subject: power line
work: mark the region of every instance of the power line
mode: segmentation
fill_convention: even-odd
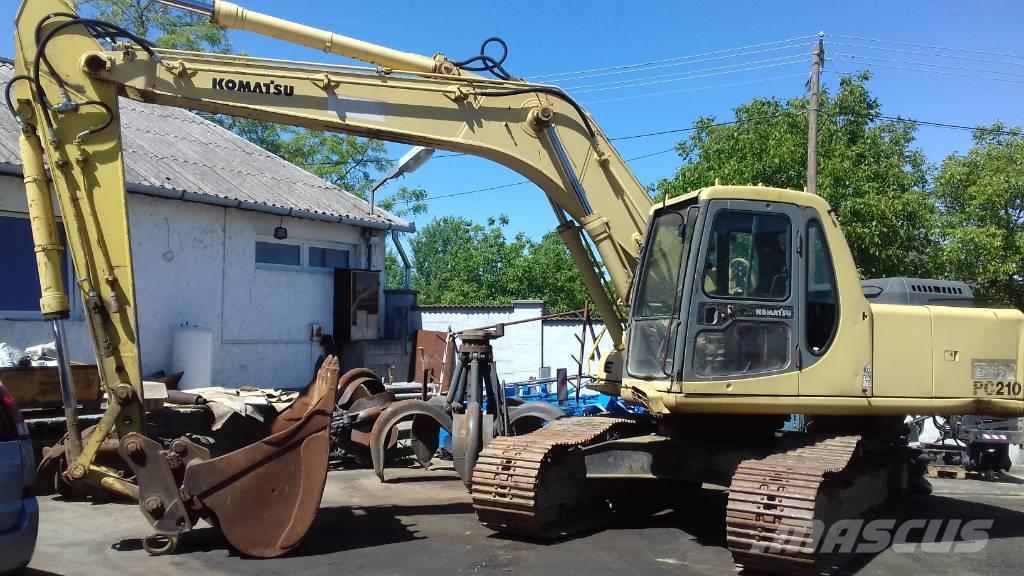
[[[399,200],[395,203],[407,204],[417,202],[423,202],[472,194],[508,188],[531,183],[529,180],[523,180],[521,181],[495,186],[483,188],[448,194],[427,197],[420,200]]]
[[[385,158],[381,159],[355,159],[343,161],[331,161],[307,163],[302,163],[301,166],[343,166],[351,164],[372,164],[388,162],[397,162],[401,159],[393,158]],[[466,153],[449,153],[445,154],[437,154],[432,156],[431,159],[450,158],[455,157],[466,156]]]
[[[700,128],[709,128],[778,117],[784,115],[785,111],[776,114],[740,119],[712,124],[652,133],[635,135],[617,138],[619,140],[673,133],[694,131]],[[508,188],[531,183],[528,179],[496,186],[476,189],[454,193],[428,197],[421,200],[401,200],[396,202],[405,204],[435,200]],[[623,160],[629,162],[667,153],[674,151],[674,147],[629,158]]]
[[[634,135],[625,136],[609,139],[612,140],[626,140],[666,134],[688,132],[694,131],[701,128],[709,128],[732,125],[740,123],[771,119],[782,116],[791,111],[787,109],[781,112],[773,114],[745,118],[729,121],[719,122],[701,126],[695,126]]]
[[[896,116],[843,113],[834,116],[854,116],[910,123],[923,126],[971,131],[977,131],[995,134],[1021,137],[1024,132],[1017,130],[1007,130],[921,120]],[[684,128],[633,135],[616,138],[612,140],[622,140],[676,133],[689,132],[697,130],[777,118],[796,111],[787,109],[775,114],[753,117]],[[401,200],[397,203],[407,204],[419,201],[423,202],[491,191],[514,187],[531,183],[528,179],[506,184],[429,197],[419,200]],[[674,147],[624,159],[626,163],[676,151]]]
[[[552,78],[610,71],[640,68],[703,57],[764,47],[795,42],[815,37],[813,34],[789,39],[744,46],[728,49],[675,57],[644,62],[583,70],[558,73],[553,73],[534,76],[533,78]]]
[[[671,90],[648,93],[642,93],[623,96],[586,101],[586,104],[591,105],[611,102],[615,102],[639,98],[653,97],[690,92],[731,87],[772,81],[797,77],[803,77],[807,74],[802,72],[800,73],[776,76],[772,77],[727,83],[722,83],[704,86]]]
[[[922,56],[929,56],[943,58],[947,58],[1002,65],[1017,66],[1024,66],[1024,61],[1020,62],[1015,62],[1003,60],[993,60],[985,58],[979,58],[971,56],[964,56],[953,54],[940,54],[942,53],[888,47],[884,46],[873,46],[866,44],[862,44],[838,42],[830,42],[831,47],[839,46],[849,48],[884,51]]]
[[[947,123],[919,120],[895,116],[879,115],[878,118],[893,121],[907,122],[922,126],[944,128],[962,130],[974,132],[980,132],[1011,136],[1023,136],[1024,132],[1017,130],[1008,130],[998,129],[976,126],[970,126]]]
[[[649,71],[666,68],[684,66],[726,59],[730,59],[783,50],[806,47],[812,44],[804,42],[763,49],[705,58],[698,58],[684,61],[653,65],[643,68],[637,67],[626,69],[595,73],[556,79],[558,83],[564,83],[623,74]]]
[[[846,53],[836,53],[835,55],[852,59],[877,60],[877,61],[901,64],[912,66],[923,66],[933,68],[942,68],[959,71],[980,73],[985,74],[1000,74],[1016,76],[1024,76],[1024,72],[1004,71],[986,69],[945,64],[915,61],[885,58],[867,55],[861,55]]]
[[[671,152],[675,152],[677,149],[674,147],[646,154],[625,159],[628,162],[639,160],[663,154]]]
[[[582,94],[600,91],[623,88],[629,88],[654,84],[699,78],[709,76],[733,73],[789,64],[803,63],[807,58],[803,55],[790,55],[780,57],[706,68],[677,73],[598,83],[573,87],[571,89],[574,94]],[[771,66],[753,66],[754,64],[776,63]],[[702,72],[722,71],[715,74],[701,74]],[[740,68],[735,70],[729,70],[733,68]]]
[[[932,45],[897,41],[836,34],[831,34],[830,37],[857,41],[862,41],[896,45],[947,51],[969,53],[1011,58],[1024,59],[1024,55],[1008,53],[993,52],[974,49],[947,47]]]
[[[785,61],[785,63],[773,64],[762,66],[758,66],[736,70],[729,70],[722,72],[715,72],[708,74],[699,74],[671,80],[656,80],[652,82],[639,82],[625,86],[614,86],[603,88],[595,88],[588,90],[574,90],[573,92],[579,94],[590,94],[596,92],[602,92],[606,90],[613,90],[623,88],[638,88],[641,86],[649,86],[655,84],[664,84],[668,82],[677,82],[681,80],[695,80],[698,78],[708,78],[712,76],[721,76],[724,74],[733,74],[739,72],[751,72],[757,70],[763,70],[769,68],[776,68],[782,66],[791,66],[797,64],[803,64],[803,59],[795,60],[791,61]]]
[[[910,66],[905,66],[875,62],[865,62],[864,64],[873,67],[879,67],[896,69],[916,72],[937,74],[965,78],[981,80],[986,80],[1018,84],[1024,84],[1024,80],[1019,80],[1007,78],[1000,78],[988,76],[981,76],[940,70],[917,68]],[[851,62],[858,60],[857,56],[839,53],[834,55]],[[870,57],[859,57],[862,59],[867,59]]]

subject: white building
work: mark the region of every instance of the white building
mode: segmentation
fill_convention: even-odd
[[[212,360],[211,384],[224,386],[299,387],[308,384],[316,358],[323,352],[319,342],[310,338],[313,325],[322,326],[324,334],[333,334],[335,268],[382,271],[384,263],[384,241],[387,230],[412,231],[414,226],[378,209],[371,215],[365,202],[188,111],[121,100],[127,187],[143,375],[172,370],[175,333],[188,326],[210,331]],[[20,348],[53,340],[47,323],[42,321],[38,308],[39,291],[18,151],[18,125],[5,110],[0,113],[0,341]],[[72,360],[95,361],[80,299],[73,297],[72,317],[67,323]],[[0,60],[0,83],[5,83],[14,72],[10,61]],[[273,235],[276,227],[287,228],[287,239],[277,241]],[[382,288],[378,293],[372,304],[383,302]]]
[[[498,324],[517,323],[504,327],[504,336],[492,342],[494,358],[500,380],[511,383],[537,378],[554,377],[559,368],[567,369],[571,378],[576,376],[578,364],[574,358],[580,358],[580,344],[577,336],[583,336],[583,322],[578,319],[554,319],[532,320],[546,315],[544,302],[537,300],[517,300],[508,305],[466,306],[425,305],[416,306],[413,324],[421,329],[444,332],[486,327]],[[598,320],[593,322],[594,333],[600,337],[599,349],[606,352],[611,349],[611,340],[603,330],[603,323]],[[585,360],[593,345],[593,339],[588,333],[584,351]]]

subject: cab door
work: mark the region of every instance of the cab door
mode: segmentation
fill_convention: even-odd
[[[798,391],[800,325],[799,316],[800,275],[802,212],[792,204],[749,201],[714,200],[709,202],[690,297],[684,356],[683,389],[684,393],[797,395]]]

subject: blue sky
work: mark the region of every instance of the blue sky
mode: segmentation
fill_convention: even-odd
[[[826,35],[826,86],[836,86],[839,73],[869,68],[876,74],[870,86],[886,114],[971,126],[998,120],[1024,126],[1024,46],[1019,27],[1024,20],[1024,3],[1012,1],[975,2],[787,2],[725,2],[613,1],[426,2],[305,0],[298,2],[236,0],[245,7],[407,51],[429,55],[441,51],[455,60],[477,54],[482,39],[497,35],[507,40],[511,51],[505,65],[512,74],[530,79],[549,74],[640,63],[756,45],[745,50],[669,62],[637,72],[578,78],[538,78],[560,84],[579,99],[612,138],[687,127],[702,114],[729,121],[732,108],[757,96],[793,97],[802,94],[809,66],[812,36],[822,30]],[[509,232],[523,231],[536,238],[554,226],[554,218],[540,190],[525,185],[431,201],[429,213],[415,218],[421,226],[437,216],[456,214],[477,220],[503,213],[510,217]],[[523,179],[510,170],[483,160],[467,156],[435,159],[401,182],[385,186],[379,194],[386,196],[399,185],[422,186],[433,196],[503,185]],[[337,57],[244,32],[230,32],[233,48],[256,56],[338,62]],[[969,132],[921,126],[917,142],[932,163],[970,146]],[[680,160],[673,152],[631,161],[631,167],[645,185],[672,174]],[[623,157],[630,158],[670,149],[683,133],[619,141],[616,145]],[[0,19],[12,23],[16,2],[6,0],[0,8]],[[407,149],[393,144],[388,148],[395,159]],[[0,54],[11,55],[12,47],[2,47]],[[907,43],[879,43],[868,39]]]

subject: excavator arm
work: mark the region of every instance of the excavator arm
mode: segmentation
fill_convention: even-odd
[[[76,285],[85,307],[103,383],[111,403],[94,433],[82,445],[77,435],[74,396],[65,399],[69,428],[69,478],[131,496],[133,491],[115,472],[94,463],[96,452],[112,429],[121,436],[121,454],[131,462],[138,476],[140,506],[158,532],[169,537],[195,523],[197,508],[205,518],[226,518],[232,510],[215,508],[218,501],[233,501],[222,489],[228,479],[239,486],[259,486],[258,464],[284,460],[276,455],[319,450],[325,426],[323,410],[334,401],[321,385],[311,385],[293,428],[274,435],[227,463],[212,459],[188,442],[167,458],[188,468],[185,478],[150,464],[159,448],[145,438],[135,296],[118,107],[118,97],[165,105],[448,150],[488,158],[524,175],[547,195],[559,223],[558,232],[568,247],[616,347],[622,344],[622,318],[605,285],[608,281],[619,295],[627,295],[652,200],[592,118],[560,88],[513,80],[493,58],[482,56],[459,64],[439,55],[431,58],[405,53],[248,11],[228,2],[203,3],[177,0],[167,3],[206,14],[223,26],[245,29],[374,64],[369,68],[157,49],[116,25],[79,17],[69,0],[25,0],[17,13],[15,41],[16,76],[7,89],[8,102],[22,125],[21,143],[27,193],[42,290],[41,311],[52,323],[58,346],[63,348],[63,321],[70,309],[60,276],[60,251],[48,180],[53,183],[74,264]],[[294,545],[309,526],[301,523],[262,542],[227,537],[244,552],[261,556],[279,555]],[[70,371],[62,351],[62,388],[71,395]],[[485,78],[470,71],[493,70],[497,78]],[[309,497],[287,508],[308,508]],[[304,474],[313,486],[319,477]]]

